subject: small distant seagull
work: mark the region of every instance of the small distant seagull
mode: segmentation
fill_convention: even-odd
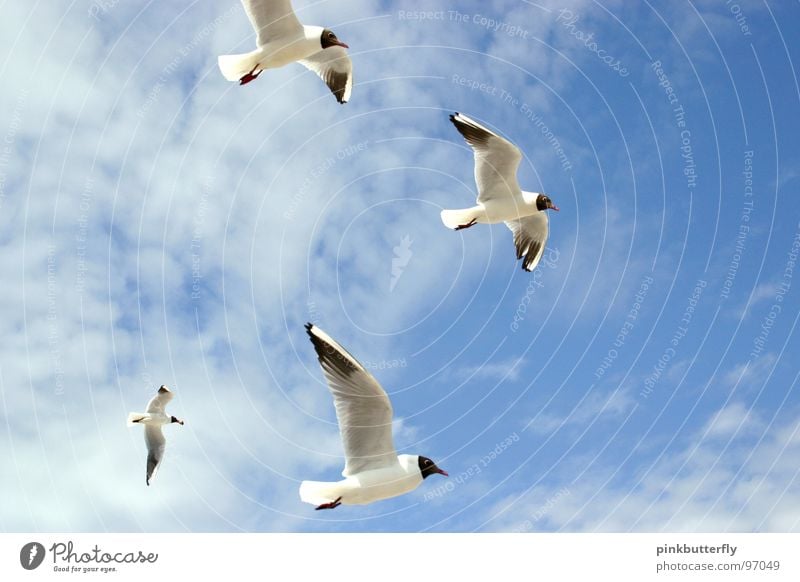
[[[264,69],[281,67],[297,61],[315,73],[327,84],[339,103],[346,103],[350,98],[353,82],[352,63],[346,51],[348,45],[340,41],[332,31],[319,26],[305,26],[300,23],[293,10],[290,0],[241,0],[245,10],[257,35],[257,49],[247,54],[223,55],[218,57],[219,68],[227,80],[236,81],[243,85],[253,81]]]
[[[128,417],[128,426],[139,424],[145,425],[145,439],[148,451],[146,478],[146,483],[149,487],[151,479],[155,476],[163,458],[166,442],[161,429],[162,425],[174,423],[184,425],[184,421],[172,416],[165,415],[165,406],[173,399],[173,393],[163,384],[159,389],[157,395],[152,398],[148,404],[146,413],[130,413]]]
[[[425,478],[435,473],[447,476],[430,458],[414,455],[397,455],[392,438],[392,407],[387,394],[373,376],[350,354],[322,330],[309,323],[306,328],[333,396],[346,458],[343,474],[345,479],[335,482],[302,481],[299,492],[302,501],[316,505],[316,510],[336,508],[341,504],[365,504],[401,495],[417,488]]]
[[[461,113],[449,116],[451,121],[474,151],[475,169],[475,178],[478,188],[477,205],[469,209],[443,210],[440,215],[445,226],[458,230],[470,227],[477,223],[492,223],[504,222],[512,230],[518,259],[523,259],[522,267],[526,272],[535,269],[544,251],[549,231],[546,209],[559,210],[546,195],[521,190],[516,176],[522,153],[516,146]]]

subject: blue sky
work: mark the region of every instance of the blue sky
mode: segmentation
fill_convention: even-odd
[[[792,531],[800,530],[800,413],[798,349],[800,222],[798,154],[797,6],[785,3],[459,2],[294,1],[302,22],[326,25],[351,46],[356,81],[351,102],[340,107],[317,78],[298,65],[267,72],[244,88],[225,82],[216,67],[217,54],[250,50],[254,37],[239,2],[98,2],[53,7],[12,0],[0,25],[0,216],[4,291],[0,369],[2,465],[0,527],[5,531]],[[337,480],[343,464],[333,406],[302,325],[311,319],[370,367],[393,399],[398,452],[426,454],[451,473],[450,479],[432,478],[411,494],[372,505],[316,513],[296,495],[301,479]],[[454,110],[464,112],[511,139],[524,153],[518,179],[525,190],[548,193],[558,206],[545,258],[535,273],[521,272],[505,225],[481,226],[456,233],[442,227],[438,211],[474,203],[472,154],[447,119]],[[145,487],[143,435],[124,426],[128,411],[140,410],[162,382],[176,391],[171,410],[187,423],[167,428],[167,458],[151,488]]]

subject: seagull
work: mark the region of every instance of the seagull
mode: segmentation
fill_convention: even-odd
[[[529,272],[535,269],[543,254],[549,231],[546,209],[559,210],[547,195],[520,190],[516,175],[522,155],[516,146],[463,114],[456,113],[449,118],[474,151],[475,169],[475,180],[478,188],[477,205],[471,208],[455,210],[443,210],[440,215],[444,225],[455,230],[468,228],[479,222],[491,224],[503,221],[512,232],[518,260],[523,258],[522,269]]]
[[[129,413],[127,425],[145,424],[145,439],[148,451],[146,478],[146,483],[149,487],[151,481],[160,465],[163,458],[166,442],[161,429],[162,425],[174,423],[184,425],[184,421],[174,416],[168,416],[165,412],[165,406],[173,399],[173,393],[163,384],[155,395],[149,402],[145,413]]]
[[[257,35],[257,50],[244,54],[218,56],[219,68],[226,79],[243,85],[255,80],[264,69],[281,67],[297,61],[318,75],[327,85],[340,104],[346,103],[350,98],[353,83],[352,63],[346,51],[350,47],[339,40],[331,30],[318,26],[305,26],[300,23],[293,10],[290,0],[241,0],[245,10]]]
[[[364,504],[401,495],[417,488],[423,480],[433,474],[449,475],[427,457],[407,454],[397,455],[392,438],[392,407],[388,396],[376,379],[351,355],[326,333],[309,322],[305,327],[314,347],[333,397],[346,458],[343,474],[345,479],[335,482],[302,481],[299,491],[301,500],[315,505],[317,510],[332,509],[342,504]]]

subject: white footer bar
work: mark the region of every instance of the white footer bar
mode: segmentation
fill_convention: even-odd
[[[356,582],[422,579],[451,580],[461,576],[473,580],[563,580],[572,579],[628,581],[685,579],[704,580],[800,581],[800,534],[159,534],[0,534],[0,580],[161,580],[173,577],[183,580],[200,575],[203,579],[248,580],[295,579]]]

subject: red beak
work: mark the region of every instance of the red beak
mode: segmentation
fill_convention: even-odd
[[[551,209],[557,211],[557,213],[560,209],[557,206],[553,205],[552,207],[551,205]]]
[[[439,469],[438,473],[441,474],[446,477],[449,477],[449,475],[446,471]]]
[[[337,41],[338,46],[340,46],[344,48],[349,49],[349,45],[346,44],[340,41],[338,43]]]

